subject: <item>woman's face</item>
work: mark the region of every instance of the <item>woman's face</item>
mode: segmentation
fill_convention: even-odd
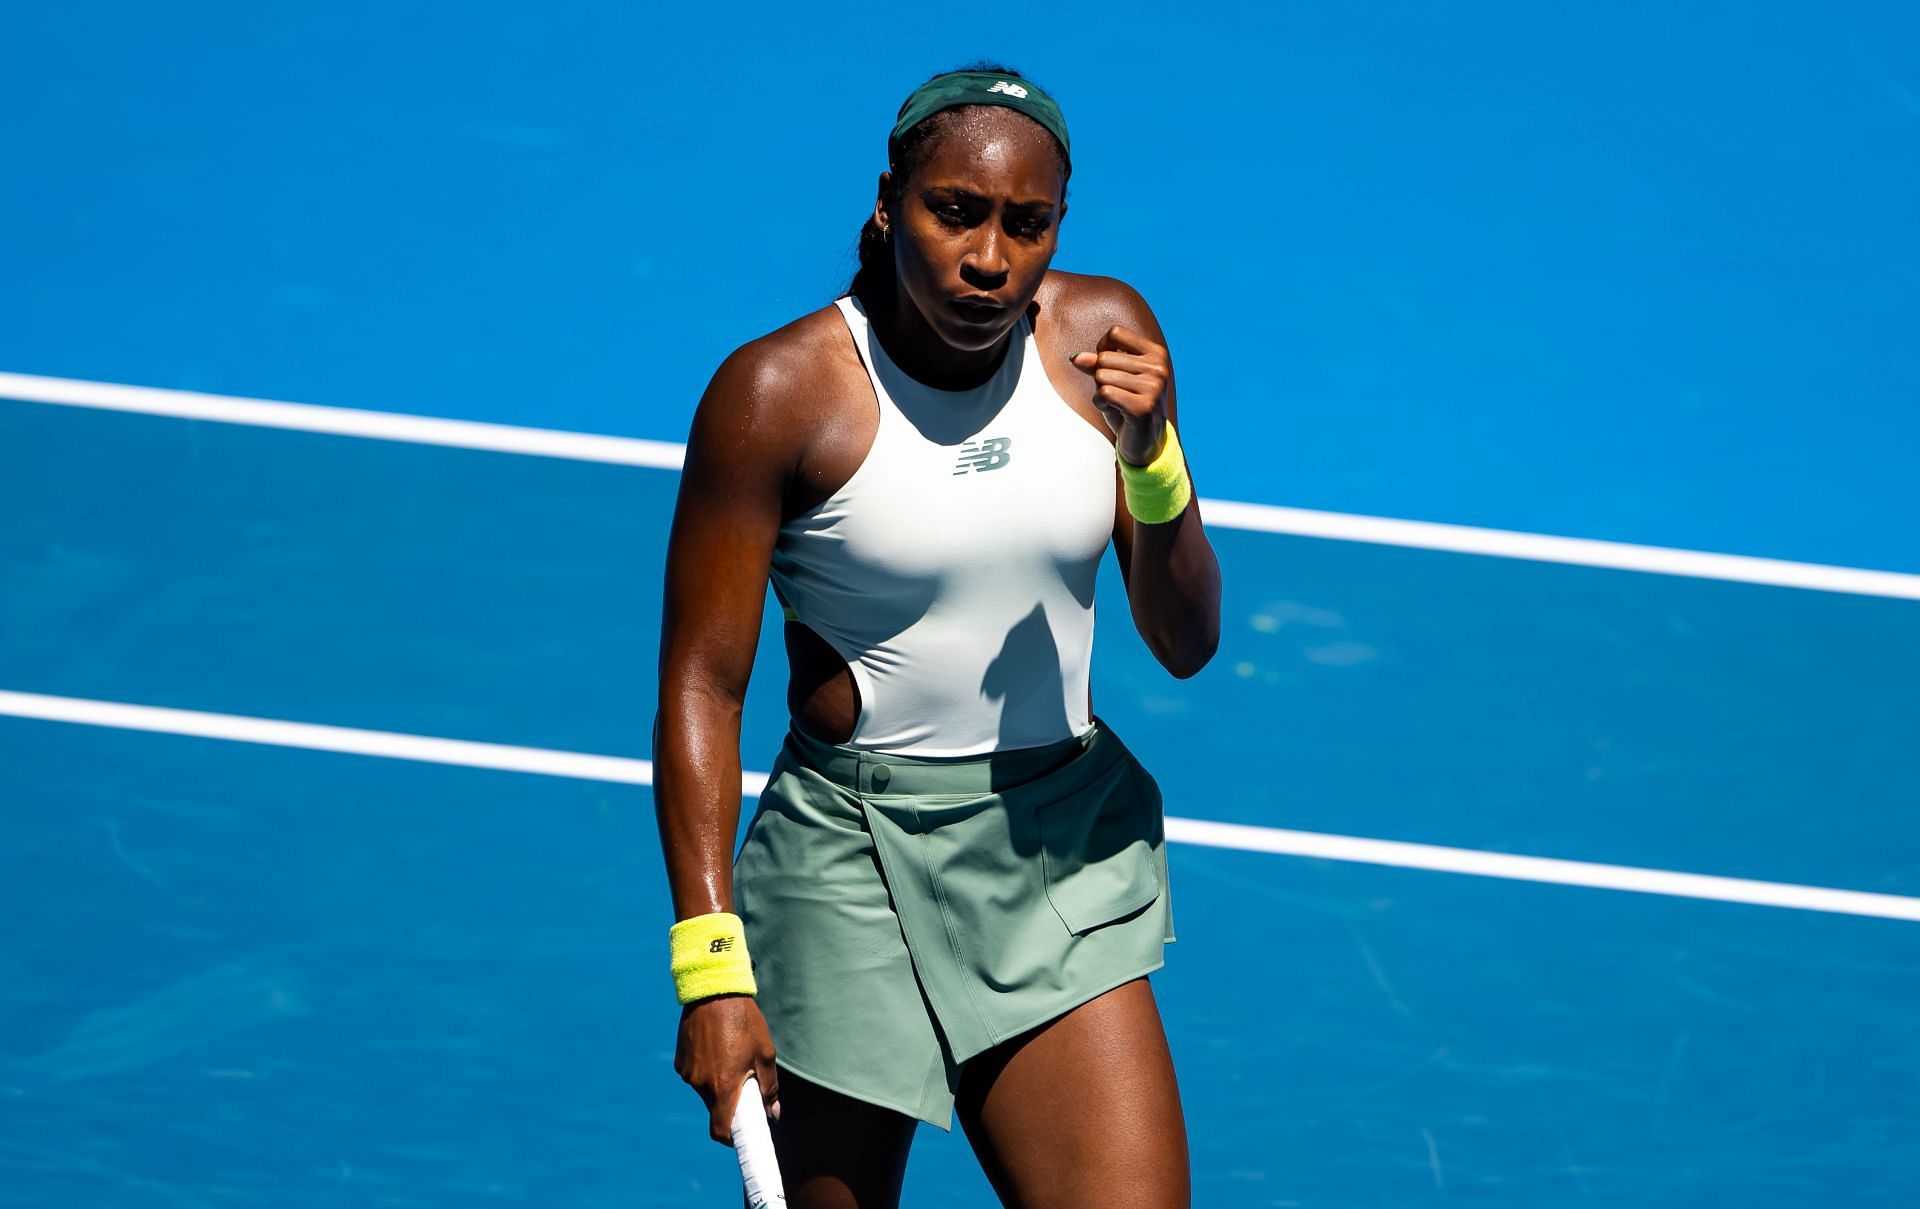
[[[1008,332],[1036,294],[1057,246],[1058,225],[1065,212],[1063,175],[1052,139],[1036,122],[1002,106],[957,110],[934,139],[926,162],[901,183],[889,207],[885,180],[876,217],[888,228],[899,284],[933,331],[950,346],[964,350],[989,349]]]

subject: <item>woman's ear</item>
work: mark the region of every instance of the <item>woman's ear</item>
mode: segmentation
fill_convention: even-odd
[[[892,196],[892,187],[891,172],[883,171],[878,178],[875,203],[872,217],[876,225],[884,232],[889,230],[893,217],[890,212],[890,200]]]

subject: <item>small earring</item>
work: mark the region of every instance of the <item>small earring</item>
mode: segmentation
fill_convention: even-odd
[[[880,229],[883,241],[890,239],[890,225],[881,224]]]

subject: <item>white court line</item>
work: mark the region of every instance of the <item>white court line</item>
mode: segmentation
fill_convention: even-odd
[[[1886,918],[1920,922],[1920,898],[1503,853],[1169,817],[1166,822],[1167,838],[1190,844],[1545,883]]]
[[[1167,839],[1187,844],[1496,878],[1920,922],[1920,898],[1651,869],[1170,817],[1166,821]],[[638,785],[652,785],[654,765],[648,760],[613,757],[0,690],[0,715],[171,734]],[[743,794],[755,797],[765,789],[767,774],[750,772],[743,775]]]
[[[275,746],[402,759],[475,768],[521,772],[636,785],[652,785],[651,761],[260,718],[0,690],[0,715],[175,735],[238,741]]]
[[[1920,600],[1920,575],[1587,539],[1203,498],[1206,524],[1212,526],[1602,568],[1913,600]]]
[[[365,410],[294,403],[0,372],[0,397],[36,402],[403,442],[675,470],[684,464],[683,444]]]
[[[1688,577],[1913,600],[1920,600],[1920,575],[1476,527],[1203,498],[1208,525],[1223,528]],[[0,372],[0,398],[408,442],[674,470],[684,463],[684,446],[676,443],[226,396]]]

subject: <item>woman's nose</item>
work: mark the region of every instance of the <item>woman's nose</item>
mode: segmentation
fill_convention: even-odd
[[[971,270],[972,274],[984,278],[1005,278],[1010,268],[1005,253],[1004,237],[994,222],[984,222],[977,227],[973,244],[963,262],[963,268]]]

